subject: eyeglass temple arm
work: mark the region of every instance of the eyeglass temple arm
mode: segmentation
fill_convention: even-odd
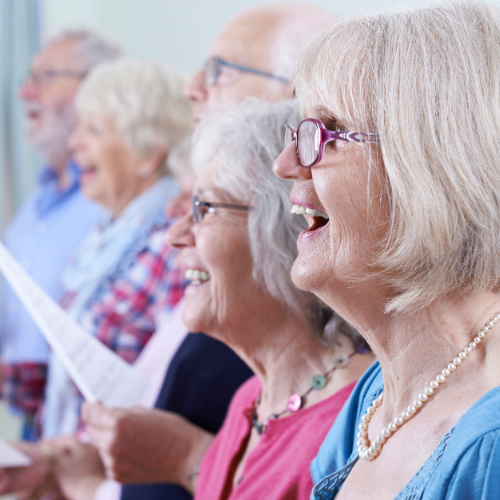
[[[266,72],[246,67],[231,63],[225,61],[219,60],[218,63],[238,70],[271,78],[278,80],[284,83],[291,83],[290,79],[281,76]]]
[[[204,206],[210,208],[224,208],[245,211],[250,211],[255,209],[255,207],[251,206],[232,204],[223,203],[219,203],[201,202],[201,201],[196,204],[198,206]]]
[[[378,143],[379,139],[377,134],[363,133],[359,132],[339,131],[331,131],[326,129],[322,129],[321,132],[323,137],[322,138],[324,142],[335,140],[340,140],[352,142],[363,143]]]

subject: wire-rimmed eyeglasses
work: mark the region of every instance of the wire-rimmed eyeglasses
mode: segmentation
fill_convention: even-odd
[[[31,82],[39,86],[43,86],[48,84],[57,78],[80,79],[84,78],[88,72],[80,72],[64,69],[47,69],[42,71],[36,71],[30,70],[25,77],[22,83]]]
[[[205,83],[207,87],[215,86],[221,73],[221,66],[224,66],[235,69],[239,71],[253,74],[268,78],[274,79],[286,83],[290,83],[290,79],[278,75],[248,67],[228,62],[220,58],[212,57],[207,60],[204,65],[205,73]]]
[[[379,143],[378,135],[369,133],[353,132],[343,130],[339,131],[331,131],[325,128],[324,124],[319,120],[311,118],[307,118],[300,123],[296,130],[292,125],[287,125],[285,131],[284,148],[288,147],[291,142],[295,140],[298,159],[301,165],[308,168],[313,166],[320,162],[327,142],[338,140],[361,143]]]
[[[193,221],[196,224],[202,221],[203,217],[208,213],[214,213],[216,209],[223,208],[221,209],[226,209],[244,211],[250,211],[254,209],[254,207],[245,205],[234,204],[224,203],[213,203],[209,202],[201,201],[198,196],[194,195],[192,207]]]

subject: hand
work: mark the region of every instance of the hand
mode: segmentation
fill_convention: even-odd
[[[0,469],[0,495],[10,493],[17,493],[24,498],[28,498],[36,494],[41,488],[48,489],[51,483],[53,469],[55,461],[55,455],[48,451],[44,444],[39,444],[20,442],[10,443],[32,459],[31,466]]]
[[[88,500],[94,498],[98,486],[106,479],[102,462],[96,449],[92,445],[80,443],[75,437],[62,437],[50,440],[50,445],[60,450],[59,457],[56,463],[54,474],[58,487],[66,500]]]
[[[87,430],[93,444],[98,449],[108,477],[125,484],[138,483],[173,483],[178,484],[189,490],[191,489],[188,477],[195,466],[199,465],[204,454],[213,439],[213,435],[192,424],[182,417],[174,413],[152,409],[136,408],[125,410],[104,407],[98,404],[85,403],[82,412],[82,418],[88,425]]]

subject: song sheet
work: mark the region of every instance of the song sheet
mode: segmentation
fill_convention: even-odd
[[[126,408],[137,404],[150,383],[118,356],[87,332],[75,321],[52,299],[42,289],[27,273],[0,242],[0,270],[16,293],[56,354],[58,355],[72,379],[86,400],[93,402],[100,402],[105,405]]]
[[[30,458],[20,451],[12,446],[8,443],[0,439],[0,468],[22,467],[31,465],[32,461]]]

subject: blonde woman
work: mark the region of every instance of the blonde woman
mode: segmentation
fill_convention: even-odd
[[[366,338],[379,360],[361,379],[330,432],[311,468],[315,483],[312,499],[498,499],[500,488],[500,364],[500,82],[500,9],[477,1],[466,0],[345,20],[323,32],[307,49],[299,60],[293,83],[307,121],[288,131],[286,148],[276,162],[275,171],[281,177],[295,180],[291,195],[296,211],[305,206],[325,213],[328,219],[308,215],[309,228],[298,237],[298,256],[291,272],[296,285],[315,293],[348,320]]]

